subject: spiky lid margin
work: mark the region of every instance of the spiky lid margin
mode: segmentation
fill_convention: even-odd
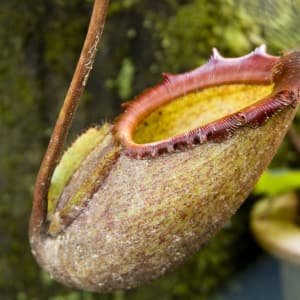
[[[300,52],[291,52],[282,57],[271,56],[266,53],[266,46],[262,45],[250,54],[237,58],[223,58],[216,49],[213,49],[213,55],[206,64],[192,71],[177,75],[163,74],[163,83],[147,90],[132,101],[124,104],[125,111],[119,118],[114,127],[114,131],[124,148],[125,154],[132,158],[143,159],[177,151],[181,151],[193,146],[205,143],[209,141],[220,141],[231,136],[238,128],[246,126],[255,127],[262,125],[275,113],[290,105],[295,106],[298,98],[298,92],[300,84],[299,78]],[[138,124],[153,111],[175,99],[187,93],[218,85],[234,83],[261,84],[269,84],[275,82],[274,90],[270,95],[260,100],[253,105],[237,112],[182,134],[176,135],[160,141],[143,144],[134,143],[133,134]]]

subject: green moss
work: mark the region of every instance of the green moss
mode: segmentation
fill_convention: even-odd
[[[125,58],[122,63],[122,65],[116,81],[119,96],[123,99],[128,99],[130,95],[131,97],[132,95],[132,89],[134,74],[135,69],[131,59],[127,58]]]
[[[251,1],[243,0],[241,1],[235,1],[237,6],[241,6],[241,11],[246,14],[251,18],[255,18],[256,22],[263,28],[267,44],[273,46],[277,51],[281,51],[284,49],[291,49],[299,47],[300,34],[298,29],[300,25],[299,15],[300,11],[300,1],[296,0],[292,2],[286,1],[275,1],[269,0],[265,1],[253,0]]]
[[[160,61],[167,69],[171,68],[170,71],[177,72],[183,69],[192,68],[202,63],[210,54],[213,47],[217,47],[224,56],[237,56],[251,51],[254,47],[263,42],[262,33],[256,23],[245,14],[239,11],[232,0],[220,1],[196,0],[187,2],[187,4],[182,6],[169,18],[159,20],[158,25],[161,44],[163,51]]]

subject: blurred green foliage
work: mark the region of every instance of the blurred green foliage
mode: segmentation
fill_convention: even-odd
[[[269,196],[274,196],[285,193],[295,190],[300,190],[300,171],[298,170],[270,169],[272,170],[265,171],[263,175],[261,176],[259,181],[256,186],[254,192],[257,194],[263,194]]]
[[[300,24],[300,20],[299,16],[300,12],[300,0],[263,0],[265,1],[257,0],[235,0],[237,6],[241,7],[242,10],[252,18],[254,18],[259,26],[263,29],[265,37],[270,45],[279,51],[299,48],[300,44],[300,34],[299,30]]]
[[[250,200],[227,225],[203,250],[175,272],[141,288],[126,292],[103,295],[74,291],[52,281],[36,264],[31,255],[28,243],[27,228],[31,205],[34,180],[60,106],[76,63],[88,23],[93,0],[22,0],[3,0],[0,4],[0,165],[0,298],[24,300],[31,299],[77,299],[112,299],[116,300],[127,299],[167,299],[204,299],[250,261],[258,251],[248,232],[248,213],[251,202]],[[245,54],[264,41],[265,35],[261,27],[242,10],[236,9],[234,1],[184,0],[114,0],[111,4],[102,44],[87,91],[80,106],[71,135],[71,139],[86,127],[115,117],[120,111],[120,103],[129,99],[139,92],[160,80],[160,73],[164,71],[181,72],[196,67],[208,59],[212,47],[217,47],[225,57]],[[274,162],[274,167],[299,168],[298,155],[287,139]]]

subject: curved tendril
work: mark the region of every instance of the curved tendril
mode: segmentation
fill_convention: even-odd
[[[36,180],[32,213],[30,223],[30,232],[37,231],[41,231],[47,212],[47,195],[53,173],[60,158],[65,141],[68,135],[69,130],[81,96],[83,92],[93,65],[98,46],[104,26],[109,0],[95,0],[92,15],[86,37],[78,63],[61,109],[55,126],[47,149],[39,170]]]

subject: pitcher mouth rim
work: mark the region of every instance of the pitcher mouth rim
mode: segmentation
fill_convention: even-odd
[[[236,58],[223,58],[216,49],[213,49],[213,54],[207,63],[192,71],[176,75],[165,73],[163,75],[163,81],[159,84],[147,90],[130,102],[124,103],[123,106],[125,110],[118,119],[114,125],[113,130],[116,137],[124,147],[124,153],[131,158],[141,159],[154,158],[164,154],[182,151],[207,142],[220,142],[232,136],[238,129],[246,126],[254,128],[261,126],[273,115],[288,106],[295,104],[295,96],[293,91],[283,90],[277,87],[275,82],[274,89],[269,95],[242,109],[236,112],[191,130],[158,141],[140,144],[136,143],[133,138],[134,132],[138,125],[151,113],[162,106],[188,93],[202,90],[208,88],[228,84],[262,84],[267,85],[273,83],[273,69],[280,57],[267,54],[265,45],[262,45],[247,55]]]

